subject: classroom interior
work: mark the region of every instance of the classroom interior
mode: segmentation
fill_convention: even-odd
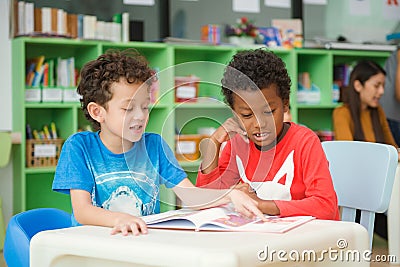
[[[129,17],[124,30],[122,22],[117,34],[105,31],[100,36],[90,36],[80,42],[70,38],[27,34],[23,36],[15,36],[13,20],[13,0],[0,1],[0,57],[4,63],[0,65],[0,79],[2,83],[0,90],[0,132],[10,133],[13,145],[7,162],[0,170],[0,215],[5,227],[14,214],[27,210],[44,207],[53,207],[72,212],[69,197],[50,191],[56,163],[54,157],[47,161],[35,160],[32,155],[37,140],[28,137],[27,124],[36,132],[54,132],[60,137],[50,141],[58,154],[64,140],[77,131],[91,129],[80,109],[79,98],[75,95],[76,73],[83,64],[109,49],[120,49],[135,48],[145,56],[154,70],[160,73],[160,82],[168,85],[164,88],[174,88],[181,79],[195,83],[195,90],[178,95],[172,90],[162,89],[151,96],[153,108],[146,131],[159,133],[174,150],[179,161],[191,181],[195,182],[198,168],[201,161],[199,149],[176,152],[177,142],[193,142],[197,148],[200,140],[214,130],[232,114],[223,101],[219,85],[224,67],[237,51],[265,46],[266,35],[251,39],[251,44],[233,44],[234,39],[227,36],[228,25],[235,26],[241,18],[246,18],[256,26],[264,29],[273,26],[273,21],[295,19],[300,20],[301,48],[292,43],[290,48],[270,47],[285,63],[292,81],[290,106],[292,121],[305,125],[315,131],[322,140],[332,140],[332,110],[339,105],[339,90],[335,83],[335,73],[361,59],[371,59],[383,66],[396,45],[395,41],[390,42],[386,40],[387,35],[400,32],[400,8],[396,1],[316,0],[266,1],[260,0],[119,0],[115,1],[77,0],[24,0],[36,8],[49,7],[65,11],[69,14],[84,14],[103,22],[112,22],[122,18],[124,13]],[[59,92],[52,90],[38,90],[32,83],[26,87],[27,75],[26,65],[28,60],[42,55],[44,63],[50,58],[53,64],[59,64],[58,58],[62,58],[66,73],[70,78]],[[374,235],[372,252],[376,255],[389,255],[388,240]],[[300,81],[306,77],[310,78],[318,93],[313,95],[300,95]],[[161,210],[165,211],[176,205],[175,195],[166,191],[162,194],[166,204],[161,206]],[[374,262],[369,266],[390,266],[389,262]],[[2,254],[0,254],[0,267],[7,267]],[[67,71],[72,61],[75,66],[72,73]],[[26,88],[25,92],[15,88]],[[198,98],[191,102],[192,97]]]

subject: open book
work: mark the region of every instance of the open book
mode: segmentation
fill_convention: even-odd
[[[215,231],[240,231],[257,232],[280,233],[284,233],[315,218],[311,216],[300,216],[288,217],[270,216],[266,215],[267,221],[265,222],[258,218],[253,219],[242,217],[227,206],[221,206],[197,211],[186,209],[174,210],[158,214],[150,215],[142,217],[150,229],[151,228],[184,229],[192,229],[198,231],[202,230]]]

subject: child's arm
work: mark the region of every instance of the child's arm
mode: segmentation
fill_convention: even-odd
[[[248,143],[247,137],[247,133],[244,131],[235,118],[228,118],[208,139],[204,139],[201,144],[200,149],[203,158],[201,166],[201,172],[205,174],[209,173],[213,170],[218,167],[218,161],[220,148],[222,143],[229,140],[232,137],[237,134],[240,134]]]
[[[141,218],[130,215],[125,213],[117,212],[110,211],[102,208],[93,206],[91,202],[91,198],[90,193],[84,190],[77,190],[71,189],[70,192],[71,200],[75,218],[80,224],[89,225],[95,225],[102,226],[113,227],[111,234],[115,234],[120,232],[124,235],[127,235],[130,231],[133,235],[146,234],[147,232],[147,227],[145,223]]]
[[[262,212],[258,209],[256,201],[252,199],[244,193],[239,190],[233,189],[219,190],[215,189],[211,189],[197,188],[191,183],[189,179],[186,178],[173,188],[173,190],[182,201],[185,207],[188,207],[194,209],[200,209],[213,207],[217,206],[231,202],[234,206],[236,211],[241,214],[248,217],[254,217],[254,215],[260,218],[264,218]]]

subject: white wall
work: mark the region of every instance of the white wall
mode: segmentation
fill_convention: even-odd
[[[385,42],[386,38],[386,35],[395,31],[400,22],[399,20],[389,19],[383,13],[383,9],[384,1],[369,1],[370,7],[370,16],[357,16],[350,14],[350,1],[346,0],[330,0],[326,9],[325,28],[326,37],[333,39],[340,35],[346,37],[349,41],[356,42]]]
[[[9,6],[10,0],[0,0],[0,57],[1,61],[0,68],[0,131],[11,131],[12,127],[11,93],[12,91],[11,80],[11,42],[9,38]],[[12,214],[12,164],[10,163],[4,168],[0,169],[0,195],[3,201],[3,215],[7,223]]]

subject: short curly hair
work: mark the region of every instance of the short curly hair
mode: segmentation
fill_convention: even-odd
[[[277,86],[277,94],[284,100],[289,100],[291,81],[284,63],[281,58],[280,58],[272,52],[262,48],[257,49],[241,51],[234,55],[225,70],[221,81],[222,85],[222,92],[225,98],[225,102],[233,109],[233,92],[239,90],[259,90],[275,85]]]
[[[111,84],[119,82],[122,77],[129,83],[147,83],[150,87],[153,72],[149,66],[147,60],[139,52],[134,49],[127,49],[122,51],[114,49],[110,49],[96,59],[85,64],[81,70],[80,75],[80,81],[77,90],[78,94],[82,97],[80,101],[82,109],[86,118],[91,122],[96,130],[100,128],[100,124],[91,117],[87,109],[87,107],[90,102],[94,102],[102,106],[107,109],[107,102],[112,99],[113,93],[111,89]]]

